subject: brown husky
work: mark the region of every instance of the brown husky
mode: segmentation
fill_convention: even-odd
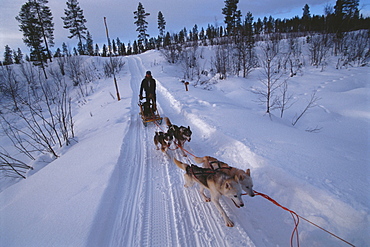
[[[201,163],[203,164],[203,168],[208,168],[216,170],[219,170],[225,173],[230,176],[238,176],[238,180],[242,188],[249,196],[254,197],[255,195],[253,189],[253,183],[252,179],[250,175],[250,168],[245,171],[242,170],[234,167],[231,167],[227,164],[212,157],[208,156],[203,156],[205,157],[196,157],[194,158],[195,162],[199,164]]]
[[[192,186],[196,181],[200,186],[200,193],[203,199],[207,202],[212,201],[222,216],[227,227],[234,227],[234,224],[229,218],[224,210],[221,206],[219,200],[222,195],[228,197],[234,202],[235,206],[239,208],[244,206],[241,196],[242,190],[238,180],[237,176],[232,177],[228,175],[221,171],[203,168],[193,165],[189,165],[179,161],[174,158],[174,163],[180,168],[186,171],[184,175],[185,183],[185,187]],[[209,198],[203,193],[206,187],[210,192],[212,198]]]

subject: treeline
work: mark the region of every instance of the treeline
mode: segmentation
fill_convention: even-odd
[[[151,38],[147,32],[147,23],[145,19],[150,13],[146,12],[143,5],[139,2],[137,10],[133,12],[139,38],[128,44],[121,42],[120,38],[113,39],[109,44],[105,44],[101,47],[93,42],[92,36],[85,26],[86,20],[77,0],[68,0],[63,19],[64,28],[69,29],[71,35],[67,38],[78,38],[78,47],[68,47],[65,43],[52,54],[49,47],[54,45],[52,14],[47,6],[48,0],[33,0],[25,3],[16,19],[20,22],[20,28],[24,35],[26,45],[30,47],[30,55],[23,56],[21,49],[13,50],[7,45],[5,48],[3,64],[7,65],[15,63],[19,64],[24,59],[28,61],[33,61],[38,65],[43,66],[42,63],[53,57],[58,57],[74,55],[83,55],[107,57],[110,53],[115,56],[121,56],[137,54],[153,49],[159,49],[174,43],[180,43],[198,41],[203,45],[213,45],[216,38],[238,35],[253,35],[255,40],[259,41],[261,35],[278,33],[283,34],[295,33],[301,35],[316,33],[335,33],[338,39],[342,39],[343,33],[364,29],[369,29],[370,19],[359,14],[359,0],[337,0],[335,6],[326,6],[323,15],[311,15],[308,3],[303,8],[302,17],[296,16],[289,19],[276,19],[271,16],[254,20],[253,14],[249,12],[243,17],[237,6],[239,0],[226,0],[222,13],[224,14],[226,27],[222,26],[216,27],[210,23],[207,27],[199,27],[195,24],[193,28],[184,28],[177,33],[164,32],[166,23],[162,12],[158,11],[158,25],[159,35]]]

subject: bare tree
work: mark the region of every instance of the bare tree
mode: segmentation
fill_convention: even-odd
[[[125,63],[122,58],[123,57],[115,57],[110,61],[105,61],[103,65],[105,77],[111,77],[115,74],[119,73],[122,69],[124,67]],[[90,80],[94,79],[88,76],[91,76],[91,73],[83,73],[87,76],[84,78],[88,81]],[[87,72],[86,70],[83,72]]]
[[[72,81],[74,86],[77,86],[82,82],[80,76],[80,72],[82,68],[82,57],[78,56],[67,56],[66,59],[66,70],[67,74]]]
[[[14,108],[11,110],[16,111],[19,109],[19,103],[18,98],[20,94],[21,87],[18,82],[16,73],[14,71],[13,67],[9,66],[1,66],[0,78],[2,79],[1,81],[0,88],[3,93],[3,95],[7,98],[11,99]]]
[[[316,106],[317,101],[321,100],[320,99],[320,98],[316,96],[317,91],[316,90],[311,94],[310,101],[309,99],[308,103],[304,109],[298,116],[296,115],[292,121],[292,125],[295,126],[300,119],[308,112],[308,110]]]
[[[359,31],[348,33],[343,40],[343,46],[342,50],[341,55],[338,60],[336,67],[338,69],[343,67],[347,68],[349,66],[363,66],[367,64],[370,58],[370,37],[368,31],[363,30]]]
[[[69,139],[73,137],[73,123],[71,111],[71,103],[64,77],[60,75],[58,70],[49,69],[52,79],[47,80],[42,77],[40,71],[32,84],[22,85],[25,89],[23,93],[13,93],[13,104],[2,108],[7,114],[1,114],[1,127],[4,133],[18,150],[33,159],[32,153],[36,152],[38,153],[47,152],[51,153],[54,157],[58,157],[55,147],[57,143],[61,147],[64,143],[69,144]],[[38,87],[37,93],[30,87]],[[14,111],[15,105],[17,109]]]
[[[161,54],[165,57],[168,62],[173,64],[177,63],[180,57],[181,51],[182,53],[183,48],[182,44],[176,43],[171,43],[173,42],[166,44],[165,43],[163,49],[161,49]]]
[[[280,110],[280,117],[283,118],[283,115],[285,111],[291,107],[291,106],[295,103],[291,101],[293,100],[293,95],[289,94],[288,91],[288,79],[285,79],[280,88],[280,95],[276,100],[277,108],[281,109]]]
[[[331,34],[316,34],[314,35],[309,37],[308,41],[309,45],[309,49],[311,61],[311,65],[318,67],[321,65],[323,69],[326,64],[326,58],[328,57],[330,49],[332,46],[332,39],[330,35]]]
[[[11,156],[5,151],[0,151],[0,170],[5,173],[5,176],[11,176],[21,177],[25,179],[26,177],[25,175],[28,170],[33,168],[20,160],[15,158]]]
[[[182,52],[181,52],[179,61],[182,67],[184,75],[184,79],[194,80],[195,75],[199,78],[200,74],[200,69],[199,62],[200,56],[198,50],[198,46],[196,42],[193,42],[193,45],[190,47],[182,49]]]
[[[261,96],[260,101],[266,104],[266,113],[271,113],[271,110],[275,107],[277,103],[277,99],[276,92],[283,84],[282,77],[284,74],[281,68],[281,57],[279,53],[279,42],[266,41],[261,47],[262,51],[260,57],[260,64],[262,68],[262,76],[260,80],[264,87],[256,89],[253,92]]]
[[[298,37],[297,37],[292,34],[291,34],[288,39],[288,47],[287,54],[285,62],[285,68],[289,68],[290,73],[290,77],[292,77],[296,75],[299,70],[303,67],[304,61],[302,53],[302,47]]]
[[[64,57],[57,57],[56,60],[59,67],[60,71],[63,76],[66,75],[66,58]]]
[[[234,51],[236,59],[233,60],[234,64],[233,63],[234,71],[235,75],[239,75],[239,72],[242,71],[242,75],[245,79],[248,75],[257,65],[257,59],[254,48],[254,44],[248,41],[246,36],[242,34],[240,34],[234,38],[238,41],[234,44]]]
[[[222,41],[224,42],[220,42],[220,44],[215,47],[215,55],[213,61],[213,65],[217,74],[219,74],[219,79],[226,79],[227,75],[227,73],[230,69],[230,63],[232,47],[228,41]]]

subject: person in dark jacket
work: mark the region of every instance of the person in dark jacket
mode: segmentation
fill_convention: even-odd
[[[140,99],[143,99],[143,89],[145,92],[146,102],[150,102],[151,101],[153,108],[154,112],[156,109],[156,82],[153,78],[151,74],[151,71],[147,71],[146,74],[145,78],[142,80],[140,89],[140,93],[139,95]]]

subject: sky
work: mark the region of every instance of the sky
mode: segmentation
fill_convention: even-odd
[[[110,0],[106,1],[96,0],[78,0],[79,4],[83,11],[87,21],[86,25],[93,38],[94,43],[98,43],[102,48],[102,44],[107,42],[104,24],[104,18],[106,16],[110,39],[114,39],[118,38],[127,45],[129,41],[132,43],[137,37],[136,27],[134,24],[134,16],[133,12],[137,9],[138,3],[141,2],[146,12],[151,14],[147,17],[148,25],[148,34],[151,36],[158,36],[157,20],[159,11],[162,12],[166,22],[166,31],[171,33],[178,32],[185,27],[189,30],[197,24],[200,29],[210,24],[219,26],[224,25],[224,17],[222,14],[222,9],[225,5],[224,0],[154,0],[129,1],[119,0]],[[306,2],[309,6],[311,15],[320,15],[324,13],[324,7],[327,5],[335,6],[335,0],[240,0],[238,6],[244,17],[247,12],[251,12],[256,20],[265,16],[272,16],[275,18],[290,18],[297,15],[302,16],[302,9]],[[26,0],[0,0],[0,52],[5,50],[5,45],[9,45],[11,49],[15,50],[21,47],[22,53],[28,53],[29,50],[22,41],[23,35],[19,30],[19,24],[15,19]],[[63,41],[70,47],[75,47],[77,44],[77,39],[68,39],[69,31],[63,28],[63,22],[61,18],[64,14],[64,10],[66,7],[66,0],[49,0],[48,6],[50,7],[53,16],[55,43],[54,50],[61,47]],[[360,5],[361,13],[366,16],[370,16],[370,0],[360,0]]]

